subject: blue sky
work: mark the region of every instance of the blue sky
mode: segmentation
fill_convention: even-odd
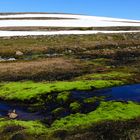
[[[115,17],[133,19],[139,19],[140,21],[140,0],[1,0],[0,3],[0,12],[54,12],[71,13],[82,14],[100,16]]]

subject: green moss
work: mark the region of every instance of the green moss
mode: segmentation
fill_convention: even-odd
[[[126,80],[130,78],[134,75],[132,74],[131,73],[127,71],[128,72],[124,71],[125,72],[121,71],[119,71],[115,70],[117,71],[112,71],[101,73],[88,74],[78,78],[76,79],[82,79],[86,80],[90,79],[95,80],[117,80],[128,81]]]
[[[28,107],[28,111],[31,112],[36,112],[43,109],[46,109],[46,107],[42,102],[38,102],[34,104],[32,104],[29,106]]]
[[[25,128],[24,131],[28,133],[29,134],[34,134],[39,135],[45,133],[46,133],[47,127],[41,123],[37,121],[27,121],[13,120],[0,119],[0,131],[3,131],[4,128],[8,126],[21,126]]]
[[[92,104],[98,101],[100,101],[104,100],[105,97],[104,96],[96,97],[98,96],[94,97],[84,99],[84,103]]]
[[[108,102],[102,102],[98,108],[94,111],[91,112],[87,114],[82,114],[76,113],[78,114],[73,114],[71,115],[61,119],[62,120],[57,120],[52,124],[52,128],[55,129],[65,129],[69,131],[74,131],[78,130],[75,128],[83,129],[88,128],[94,124],[98,122],[100,122],[108,120],[127,120],[135,118],[140,116],[140,105],[132,102],[130,102],[127,104],[126,104],[119,102],[115,102],[112,101]]]
[[[106,58],[98,58],[96,59],[95,59],[91,62],[96,66],[103,66],[101,67],[106,66],[106,63],[110,60]]]
[[[43,83],[37,83],[29,81],[30,82],[15,82],[5,83],[1,83],[0,94],[0,98],[7,100],[20,100],[24,101],[25,100],[29,100],[32,98],[37,98],[41,95],[42,95],[53,92],[58,92],[74,90],[90,90],[94,88],[101,89],[101,88],[105,88],[115,86],[117,86],[125,84],[124,82],[116,80],[90,80],[92,81],[84,80],[86,81],[81,81],[63,82]]]
[[[58,108],[57,108],[52,111],[52,114],[56,116],[60,116],[63,112],[64,114],[65,109],[62,107]]]
[[[69,105],[71,106],[69,106],[72,112],[79,112],[81,108],[81,104],[78,102],[74,102]]]
[[[130,73],[124,72],[112,71],[107,73],[95,74],[94,76],[94,73],[91,77],[95,78],[96,79],[112,79],[125,78],[129,77],[132,75]]]
[[[46,99],[45,98],[46,103],[52,102],[56,99],[55,98],[54,99],[52,95],[48,95]]]
[[[60,93],[59,93],[56,100],[57,100],[58,103],[63,104],[67,103],[70,99],[71,94],[69,93],[71,92],[65,91]]]
[[[57,120],[49,127],[48,127],[42,124],[41,122],[37,121],[27,121],[13,120],[9,120],[0,118],[0,132],[2,132],[6,126],[21,126],[25,128],[21,131],[32,135],[50,135],[54,133],[56,131],[62,130],[66,130],[70,132],[74,131],[74,132],[89,128],[98,122],[101,122],[109,120],[117,121],[115,120],[124,121],[136,118],[140,116],[140,105],[132,102],[125,103],[117,102],[109,101],[111,102],[102,102],[98,108],[94,111],[91,112],[87,114],[83,114],[77,113],[78,114],[73,114],[64,118],[59,119],[61,120]],[[56,109],[55,113],[61,110],[63,109]],[[79,104],[75,103],[73,104],[77,104],[76,107]]]

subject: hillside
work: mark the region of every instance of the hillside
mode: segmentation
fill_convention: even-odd
[[[140,26],[140,21],[134,20],[121,19],[104,17],[89,16],[83,15],[66,14],[36,13],[5,13],[1,13],[0,16],[0,36],[16,36],[37,35],[60,35],[67,34],[65,35],[72,34],[87,34],[108,33],[116,33],[135,32],[139,32]]]

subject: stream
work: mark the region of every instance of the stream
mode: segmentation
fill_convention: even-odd
[[[72,93],[74,98],[83,100],[81,99],[89,98],[95,96],[105,96],[105,100],[108,101],[114,100],[117,101],[129,101],[140,102],[140,84],[135,84],[133,85],[128,85],[116,87],[109,88],[105,89],[90,91],[73,91]]]

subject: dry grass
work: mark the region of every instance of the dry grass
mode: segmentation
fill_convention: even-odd
[[[55,36],[33,37],[24,37],[2,38],[0,40],[0,56],[5,57],[16,57],[16,51],[21,51],[24,55],[20,59],[28,58],[28,56],[35,59],[32,61],[24,61],[8,62],[0,63],[0,80],[8,81],[29,80],[60,80],[71,79],[77,76],[82,75],[85,73],[90,73],[93,69],[93,64],[91,68],[87,62],[88,61],[83,61],[72,59],[73,58],[109,58],[113,60],[118,60],[116,61],[124,62],[121,60],[127,60],[135,58],[140,56],[140,33],[132,33],[128,34],[121,34],[117,35],[115,34],[105,35],[101,34],[95,35],[81,35],[59,36]],[[55,56],[57,58],[40,59],[41,57],[45,57],[45,54],[58,54],[62,54],[63,58]],[[69,56],[66,58],[67,54]]]
[[[70,79],[75,76],[81,75],[81,74],[86,72],[86,67],[83,63],[78,60],[73,60],[71,59],[67,60],[63,58],[54,58],[50,59],[42,59],[34,61],[26,61],[14,62],[0,63],[0,80],[3,81],[7,80],[8,81],[27,80],[59,80]]]

